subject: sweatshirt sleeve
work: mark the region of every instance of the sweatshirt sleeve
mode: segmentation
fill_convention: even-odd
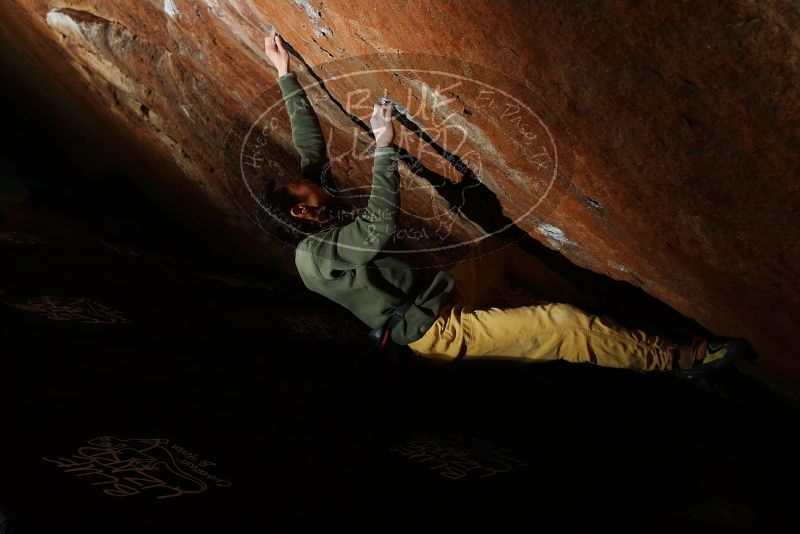
[[[294,72],[279,77],[278,81],[290,119],[293,143],[301,158],[301,173],[303,177],[316,182],[321,181],[322,173],[327,171],[328,165],[328,159],[325,140],[317,117],[303,89],[298,81]]]
[[[302,266],[299,262],[297,267],[325,278],[336,278],[344,271],[368,263],[385,247],[396,227],[399,204],[398,178],[397,169],[398,149],[394,146],[376,148],[374,155],[372,188],[366,209],[350,223],[344,226],[332,228],[308,237],[300,244],[298,252],[306,253],[296,255],[298,261],[315,264]]]

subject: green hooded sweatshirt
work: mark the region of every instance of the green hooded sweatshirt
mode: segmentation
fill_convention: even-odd
[[[296,249],[295,264],[306,287],[344,306],[371,328],[379,328],[387,322],[394,307],[410,299],[414,299],[402,321],[393,328],[391,335],[393,342],[407,344],[418,339],[432,326],[445,299],[453,288],[454,280],[448,272],[429,269],[413,269],[394,255],[382,251],[395,230],[399,203],[399,184],[397,168],[398,150],[394,145],[375,149],[371,192],[366,209],[348,225],[327,228],[302,240]],[[293,72],[278,78],[291,123],[293,142],[300,155],[302,176],[317,182],[328,162],[325,140],[315,114]]]

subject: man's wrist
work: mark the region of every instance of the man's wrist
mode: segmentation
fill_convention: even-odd
[[[376,145],[376,146],[374,151],[375,155],[384,154],[397,154],[399,150],[397,146],[393,144],[387,145]]]
[[[291,74],[291,71],[288,70],[284,71],[280,71],[279,69],[278,74],[278,78],[280,78],[289,74]]]

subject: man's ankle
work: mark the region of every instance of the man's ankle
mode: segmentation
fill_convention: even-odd
[[[677,367],[681,369],[690,369],[694,362],[694,353],[692,345],[681,345],[679,348],[679,355],[677,363]]]

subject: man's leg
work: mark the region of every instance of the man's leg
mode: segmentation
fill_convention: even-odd
[[[494,308],[473,311],[460,304],[457,292],[453,299],[441,312],[435,324],[423,337],[408,346],[418,355],[441,360],[489,358],[536,362],[559,360],[593,363],[602,366],[643,370],[671,370],[681,348],[671,341],[620,325],[609,318],[589,314],[571,304],[555,303],[506,309]]]
[[[483,306],[492,289],[504,274],[508,274],[529,289],[544,297],[591,305],[595,299],[552,271],[537,259],[502,237],[485,239],[450,271],[456,281],[453,293],[434,324],[422,337],[408,345],[419,356],[448,361],[460,358],[493,358],[529,361],[563,360],[573,362],[588,362],[603,366],[644,370],[670,370],[678,367],[692,373],[717,366],[720,361],[728,362],[746,351],[743,340],[736,339],[717,343],[710,358],[703,356],[707,351],[702,343],[682,346],[668,339],[649,334],[641,330],[627,328],[608,317],[589,313],[572,304],[558,303],[503,309]]]
[[[434,325],[423,337],[408,345],[416,354],[436,359],[449,360],[460,358],[492,358],[534,361],[564,360],[574,362],[589,362],[604,366],[646,370],[671,369],[679,351],[677,344],[641,331],[624,327],[610,318],[590,314],[571,304],[557,303],[503,309],[483,306],[492,289],[506,273],[539,296],[579,303],[592,301],[592,297],[579,290],[575,285],[552,271],[539,260],[502,236],[493,236],[478,243],[463,260],[450,270],[456,282],[453,294]]]
[[[672,341],[635,329],[630,329],[605,316],[592,315],[571,304],[552,303],[506,309],[494,308],[461,313],[459,318],[463,336],[463,357],[467,359],[490,358],[536,361],[564,360],[571,362],[586,362],[608,367],[635,369],[644,371],[661,370],[671,370],[679,355],[680,346]]]

